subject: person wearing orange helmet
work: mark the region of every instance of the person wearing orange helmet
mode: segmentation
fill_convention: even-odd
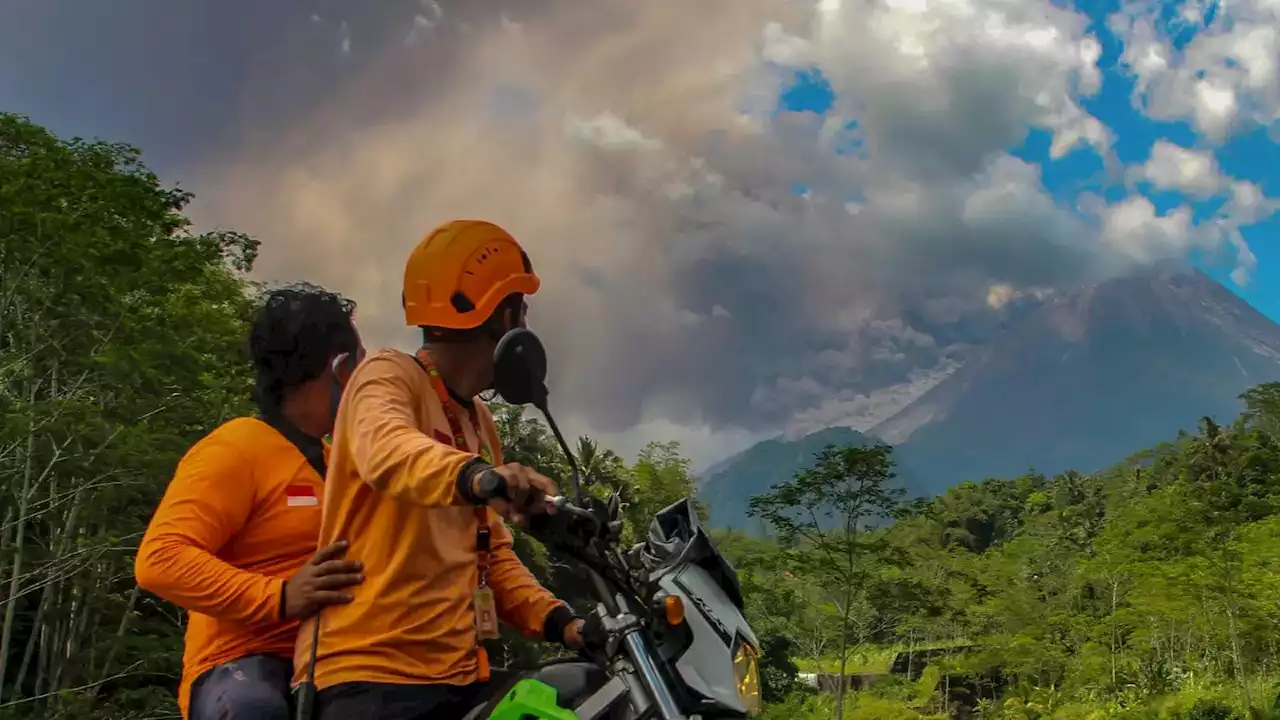
[[[538,582],[512,550],[512,537],[503,520],[548,511],[545,496],[557,494],[554,482],[531,469],[504,461],[494,418],[476,396],[493,386],[495,345],[506,332],[525,325],[526,297],[537,292],[541,283],[521,245],[501,227],[484,221],[460,220],[445,223],[419,242],[405,266],[403,301],[406,325],[422,328],[423,344],[414,355],[386,349],[367,358],[352,374],[338,413],[325,488],[320,545],[346,538],[351,556],[362,558],[365,579],[350,603],[330,607],[300,629],[295,654],[295,683],[301,707],[314,702],[313,716],[321,720],[459,718],[482,699],[490,676],[483,641],[497,637],[499,619],[532,636],[581,650],[583,621]]]

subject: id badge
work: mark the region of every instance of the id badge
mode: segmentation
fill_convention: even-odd
[[[499,638],[499,631],[495,600],[492,590],[486,586],[476,588],[474,596],[474,602],[477,632],[480,640],[492,640]]]

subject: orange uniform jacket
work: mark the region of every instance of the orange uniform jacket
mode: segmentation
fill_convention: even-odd
[[[456,495],[456,480],[462,465],[476,458],[480,447],[466,408],[456,407],[471,452],[460,451],[452,442],[448,420],[425,372],[411,356],[388,349],[366,359],[356,370],[341,401],[328,468],[320,542],[322,546],[345,538],[350,544],[347,556],[364,562],[365,581],[354,589],[354,602],[322,610],[314,681],[318,689],[349,682],[470,684],[478,679],[477,646],[473,598],[478,582],[476,510]],[[513,552],[511,534],[496,512],[485,510],[491,530],[490,581],[500,618],[531,637],[541,637],[550,612],[563,604],[540,585]],[[310,656],[313,621],[306,621],[298,635],[294,684],[305,681]],[[492,416],[482,404],[476,403],[478,419],[494,465],[501,463],[499,438]]]
[[[258,419],[240,418],[225,423],[194,445],[182,459],[140,545],[135,563],[135,578],[141,587],[189,611],[178,705],[187,718],[191,683],[201,674],[216,665],[254,653],[292,657],[298,622],[280,620],[283,583],[316,553],[324,483],[298,449],[273,428]]]

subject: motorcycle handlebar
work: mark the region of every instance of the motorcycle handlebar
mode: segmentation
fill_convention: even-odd
[[[480,496],[501,499],[509,502],[513,500],[511,496],[510,489],[506,478],[490,469],[481,476],[479,483]],[[548,507],[575,516],[588,519],[596,519],[592,512],[575,504],[568,497],[558,496],[544,496],[544,501]]]
[[[596,516],[592,512],[573,503],[570,499],[563,496],[547,496],[545,499],[548,505],[558,511],[564,512],[571,515],[591,520],[596,520]]]

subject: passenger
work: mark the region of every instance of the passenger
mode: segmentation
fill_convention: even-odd
[[[520,464],[503,464],[500,441],[492,415],[475,397],[493,385],[493,353],[499,337],[525,323],[525,296],[535,293],[541,284],[521,246],[505,230],[484,221],[454,221],[437,228],[410,254],[405,271],[403,297],[406,325],[423,328],[423,346],[413,355],[388,350],[372,355],[354,372],[337,421],[327,483],[320,543],[349,538],[351,552],[365,562],[366,579],[350,604],[329,608],[319,615],[318,646],[312,656],[313,624],[303,623],[295,657],[295,684],[315,682],[319,720],[459,718],[485,697],[490,668],[481,640],[497,637],[499,618],[530,636],[581,650],[583,621],[539,584],[512,550],[512,537],[502,518],[548,511],[544,498],[557,492],[551,480]],[[513,503],[494,497],[494,481],[504,480]]]
[[[256,376],[255,397],[260,417],[231,419],[197,442],[182,459],[139,547],[134,570],[139,586],[189,611],[179,701],[183,717],[192,720],[236,718],[288,720],[293,649],[299,621],[325,606],[350,602],[349,588],[362,580],[360,562],[343,559],[347,544],[335,537],[317,552],[327,448],[321,439],[332,431],[338,397],[364,351],[351,319],[353,303],[310,285],[271,292],[252,327],[249,345]]]

